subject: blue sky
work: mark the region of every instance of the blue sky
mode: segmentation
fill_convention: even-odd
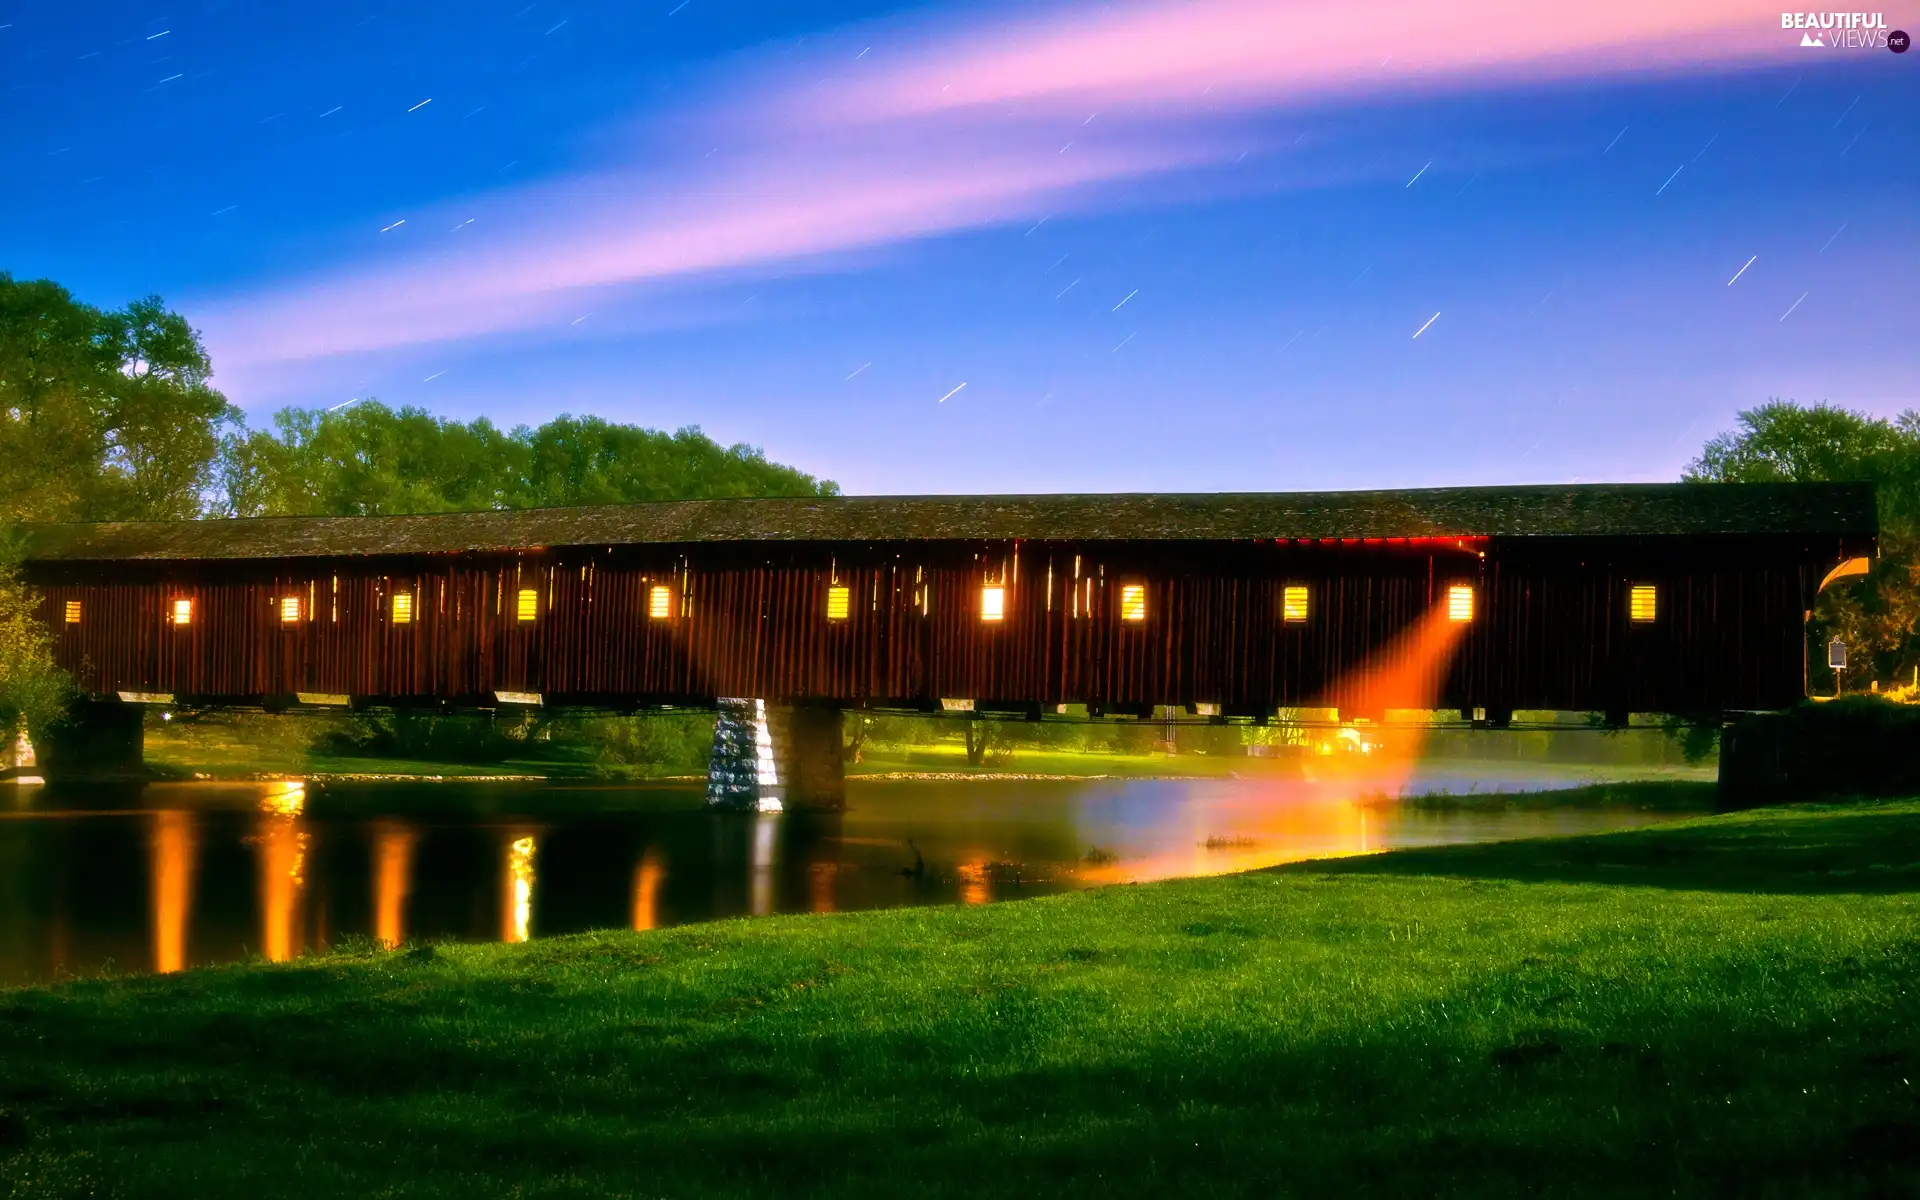
[[[1799,48],[1774,9],[1729,1],[1609,7],[1624,24],[1594,31],[1561,16],[1536,31],[1508,0],[1472,0],[1419,29],[1394,2],[1011,7],[748,3],[64,6],[0,2],[0,270],[54,278],[103,305],[158,291],[206,332],[222,388],[257,422],[282,404],[332,405],[361,395],[514,425],[570,411],[748,441],[856,492],[1275,489],[1669,478],[1740,408],[1780,395],[1892,413],[1920,403],[1920,53]],[[1891,28],[1920,28],[1920,9],[1887,10]]]

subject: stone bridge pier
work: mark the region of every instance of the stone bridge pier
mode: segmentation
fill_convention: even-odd
[[[742,812],[841,811],[845,806],[841,709],[837,705],[801,703],[772,704],[760,699],[723,699],[719,700],[708,778],[707,801],[711,809]]]

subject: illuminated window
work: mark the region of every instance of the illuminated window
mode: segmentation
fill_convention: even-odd
[[[171,622],[177,626],[187,626],[192,623],[193,615],[193,603],[191,599],[182,598],[172,601]]]
[[[1005,612],[1005,588],[1001,585],[984,585],[981,592],[981,619],[985,622],[998,622],[1003,619]]]
[[[1475,601],[1474,588],[1469,585],[1453,585],[1448,590],[1447,610],[1449,619],[1454,622],[1469,622],[1474,618]]]
[[[1122,620],[1128,622],[1143,622],[1146,617],[1146,593],[1144,585],[1134,584],[1126,584],[1121,587],[1120,614]]]
[[[533,589],[520,589],[517,594],[517,620],[521,622],[530,622],[535,620],[538,612],[538,601],[537,592]]]
[[[394,624],[410,624],[413,616],[413,595],[409,592],[396,592],[391,598],[391,619]]]
[[[668,619],[672,614],[671,593],[670,588],[664,585],[655,585],[650,588],[649,595],[648,611],[650,619]]]
[[[282,597],[280,604],[280,618],[282,622],[287,624],[296,623],[300,620],[301,606],[299,597],[295,596]]]
[[[80,624],[82,615],[82,602],[78,600],[67,600],[64,606],[64,620],[66,624]]]
[[[845,620],[850,614],[850,589],[845,586],[830,586],[827,597],[827,619],[834,621]]]
[[[1652,585],[1635,585],[1630,588],[1629,601],[1629,615],[1633,622],[1651,622],[1655,620],[1657,608],[1657,597],[1656,588]]]
[[[1285,622],[1295,623],[1307,621],[1309,608],[1308,589],[1302,585],[1288,585],[1283,588],[1282,601],[1282,615]]]

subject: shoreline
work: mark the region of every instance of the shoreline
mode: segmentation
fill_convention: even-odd
[[[389,771],[208,771],[179,768],[152,770],[147,775],[70,779],[67,783],[134,782],[174,784],[193,783],[530,783],[628,785],[704,783],[706,774],[633,776],[560,773],[460,771],[457,764],[442,764],[442,769],[413,772]],[[1242,782],[1305,782],[1306,776],[1272,771],[1098,771],[1072,772],[1048,771],[907,769],[848,772],[846,782],[988,782],[1170,782],[1193,781]],[[1541,791],[1561,791],[1636,785],[1713,786],[1716,777],[1709,772],[1633,773],[1610,775],[1601,767],[1577,775],[1569,764],[1566,775],[1556,778],[1551,770],[1517,788],[1454,792],[1435,790],[1379,797],[1387,802],[1409,803],[1447,797],[1493,797]]]

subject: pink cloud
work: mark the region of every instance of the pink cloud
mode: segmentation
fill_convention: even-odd
[[[905,65],[826,96],[817,105],[821,115],[840,120],[884,119],[1015,102],[1032,102],[1078,112],[1090,105],[1165,106],[1269,104],[1293,99],[1734,64],[1794,53],[1795,38],[1780,31],[1777,8],[1747,0],[1614,0],[1601,4],[1554,4],[1531,0],[1349,0],[1182,0],[1081,11],[1062,10],[923,45],[905,55]]]
[[[490,223],[527,231],[477,246],[412,257],[397,267],[349,272],[216,310],[206,329],[221,362],[238,367],[470,337],[553,323],[579,312],[584,292],[616,285],[641,283],[859,249],[1005,220],[1024,214],[1039,197],[1062,197],[1088,185],[1204,161],[1215,154],[1205,142],[1179,147],[1140,142],[1064,155],[1055,148],[968,149],[943,147],[936,153],[888,139],[868,148],[824,150],[818,156],[762,156],[746,167],[708,174],[610,172],[569,179],[504,197]]]
[[[885,66],[807,88],[763,76],[674,124],[753,139],[721,168],[695,151],[663,167],[616,166],[486,197],[487,224],[457,243],[214,305],[204,324],[217,361],[235,368],[374,351],[564,324],[597,291],[869,248],[1101,202],[1101,185],[1232,158],[1207,121],[1220,110],[1328,97],[1405,93],[1503,82],[1754,62],[1791,45],[1774,14],[1732,0],[1620,0],[1608,6],[1549,6],[1523,0],[1363,0],[1359,3],[1187,0],[1097,10],[1073,9],[941,35],[922,31],[897,39]],[[1116,109],[1089,132],[1078,132],[1088,106]],[[1063,123],[1076,143],[1062,147]]]

